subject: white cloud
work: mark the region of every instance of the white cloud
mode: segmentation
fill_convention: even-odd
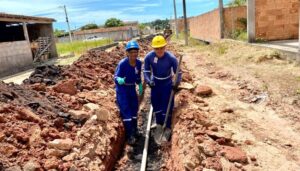
[[[135,3],[124,3],[117,0],[112,0],[108,3],[113,8],[106,8],[105,3],[108,1],[100,2],[105,0],[50,0],[47,0],[6,0],[0,0],[0,12],[4,12],[8,13],[17,14],[39,16],[48,17],[53,18],[57,20],[56,26],[59,25],[59,27],[65,27],[65,17],[63,9],[58,7],[66,4],[68,13],[72,28],[81,26],[88,23],[93,22],[97,24],[102,24],[109,18],[114,17],[119,18],[123,20],[130,21],[137,21],[144,22],[154,20],[160,18],[165,18],[163,14],[159,15],[159,13],[155,12],[152,14],[145,15],[149,7],[158,7],[162,5],[162,0],[157,1],[153,2],[152,0],[137,0],[140,2],[135,1]],[[104,3],[104,6],[100,6],[101,3]]]

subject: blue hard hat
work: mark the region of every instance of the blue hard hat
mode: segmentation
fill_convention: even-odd
[[[138,49],[139,51],[139,46],[137,42],[135,41],[129,41],[126,46],[126,51],[129,51],[131,49]]]

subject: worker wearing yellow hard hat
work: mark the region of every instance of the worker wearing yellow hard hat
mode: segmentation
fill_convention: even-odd
[[[146,82],[151,88],[151,101],[153,108],[153,112],[155,116],[156,120],[157,127],[163,125],[165,118],[172,89],[177,89],[178,86],[181,80],[182,73],[179,71],[177,82],[173,84],[173,76],[178,68],[178,61],[174,55],[170,52],[166,50],[167,42],[164,37],[159,35],[154,37],[152,41],[151,46],[153,47],[153,51],[149,52],[146,56],[144,62],[144,78]],[[166,126],[169,129],[165,131],[171,133],[171,125],[172,111],[174,104],[174,99],[173,97],[170,110]]]
[[[154,48],[158,48],[165,47],[167,44],[167,42],[164,37],[159,35],[160,36],[156,36],[153,38],[151,46]]]

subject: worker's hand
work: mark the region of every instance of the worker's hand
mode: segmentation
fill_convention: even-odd
[[[119,85],[121,85],[125,84],[125,81],[126,77],[122,78],[121,77],[117,77],[117,81]]]
[[[149,88],[153,88],[155,86],[155,82],[153,81],[151,81],[147,84],[151,87]]]
[[[139,95],[141,96],[143,92],[143,87],[141,82],[139,85]]]

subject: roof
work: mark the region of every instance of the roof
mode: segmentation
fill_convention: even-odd
[[[55,19],[42,17],[37,17],[31,16],[19,15],[13,14],[1,13],[0,11],[0,21],[13,22],[24,22],[41,23],[51,23],[56,21]]]
[[[89,34],[98,33],[111,32],[122,31],[126,31],[130,29],[131,27],[134,30],[138,29],[136,27],[128,26],[121,26],[123,27],[118,27],[102,28],[94,29],[79,31],[74,32],[75,35]]]

